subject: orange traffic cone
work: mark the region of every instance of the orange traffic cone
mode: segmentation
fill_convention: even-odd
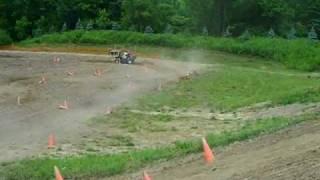
[[[63,178],[57,166],[54,166],[55,180],[63,180]]]
[[[56,144],[56,140],[54,135],[52,134],[50,134],[48,140],[48,149],[50,149],[55,148]]]
[[[58,57],[54,57],[53,62],[55,64],[56,64],[60,63],[61,59]]]
[[[101,69],[96,68],[94,75],[98,77],[102,75],[102,73]]]
[[[202,138],[203,147],[204,153],[204,157],[205,161],[209,164],[212,164],[213,163],[215,158],[214,157],[213,151],[212,151],[207,142],[205,138]]]
[[[46,84],[47,82],[46,78],[43,76],[42,76],[40,81],[37,83],[42,84]]]
[[[21,97],[19,95],[17,98],[17,105],[21,105]]]
[[[69,105],[67,101],[68,100],[64,100],[64,103],[59,105],[59,109],[64,110],[68,110],[69,109]]]
[[[148,175],[146,171],[144,171],[143,176],[143,180],[152,180],[152,178]]]

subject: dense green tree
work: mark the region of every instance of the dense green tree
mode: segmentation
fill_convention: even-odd
[[[76,24],[76,25],[75,29],[79,30],[83,30],[84,28],[84,27],[83,23],[82,23],[80,18],[79,18]]]
[[[122,29],[143,32],[147,26],[151,26],[155,33],[168,32],[168,23],[174,33],[195,33],[202,34],[203,27],[207,27],[208,35],[225,36],[228,31],[234,36],[239,36],[248,28],[252,34],[265,35],[272,26],[279,36],[286,37],[288,31],[293,25],[297,30],[296,36],[305,38],[312,25],[316,33],[320,34],[320,0],[93,0],[12,0],[0,0],[0,29],[3,29],[9,33],[13,39],[20,40],[35,35],[39,35],[68,29],[70,30],[80,28],[77,24],[79,19],[87,23],[94,19],[92,28],[103,29],[115,29],[115,23]],[[226,28],[232,26],[232,30]],[[87,28],[82,24],[82,28]]]
[[[147,26],[145,29],[144,33],[146,34],[150,34],[154,33],[154,31],[152,27],[151,26]]]
[[[30,33],[30,29],[31,23],[24,15],[23,17],[16,21],[15,26],[15,30],[16,36],[19,40],[27,38]]]
[[[90,19],[86,26],[86,30],[89,31],[93,30],[93,21],[91,20]]]
[[[107,9],[102,9],[98,11],[98,15],[96,19],[96,23],[98,28],[101,29],[106,29],[108,26],[110,22],[109,15],[106,10]]]
[[[62,26],[61,32],[63,32],[67,31],[67,24],[65,22]]]

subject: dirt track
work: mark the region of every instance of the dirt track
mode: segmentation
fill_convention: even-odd
[[[181,77],[194,70],[199,70],[200,65],[161,60],[139,59],[137,65],[121,65],[112,63],[111,58],[103,55],[69,54],[71,53],[38,53],[11,51],[0,51],[0,162],[17,159],[39,154],[46,151],[47,139],[50,132],[56,135],[59,144],[73,144],[79,142],[79,137],[88,135],[94,130],[89,128],[86,123],[88,119],[96,115],[104,113],[108,107],[115,107],[145,92],[157,88],[159,82],[175,81]],[[57,105],[62,103],[67,98],[71,109],[67,111],[59,110]],[[94,72],[96,68],[100,68],[103,72],[101,77],[94,76]],[[47,79],[48,83],[42,85],[38,83],[41,79],[41,75]],[[58,64],[53,64],[53,57],[60,57],[62,61]],[[66,71],[74,71],[75,75],[71,77],[67,75]],[[21,97],[21,106],[17,105],[17,96]]]
[[[162,180],[166,179],[175,180],[210,180],[214,179],[223,180],[255,180],[259,179],[272,180],[320,180],[320,121],[310,121],[271,135],[267,135],[247,142],[234,144],[224,149],[217,150],[216,161],[213,167],[205,166],[201,155],[192,155],[182,160],[178,160],[164,163],[155,167],[149,167],[149,173],[153,175],[154,180]],[[117,180],[132,179],[141,179],[142,171],[136,174],[112,178]]]

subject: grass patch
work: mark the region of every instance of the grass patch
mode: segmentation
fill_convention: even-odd
[[[138,169],[143,167],[148,164],[161,160],[168,160],[176,157],[180,157],[192,153],[201,152],[201,147],[200,140],[195,140],[191,141],[178,141],[175,145],[161,148],[143,150],[111,155],[87,155],[79,157],[69,157],[61,159],[53,159],[49,158],[25,160],[14,163],[6,164],[2,164],[0,171],[0,176],[11,180],[32,179],[34,180],[53,179],[53,166],[56,165],[60,167],[63,174],[66,178],[79,179],[98,178],[110,176]],[[259,120],[248,123],[240,129],[236,131],[226,132],[219,134],[210,134],[207,138],[210,145],[214,147],[224,146],[234,142],[248,139],[264,133],[270,133],[275,131],[301,122],[305,120],[312,119],[315,115],[310,115],[293,119],[283,118],[278,118]]]
[[[164,34],[147,35],[142,33],[133,32],[117,31],[70,31],[70,32],[50,34],[51,35],[46,35],[36,38],[23,41],[22,44],[26,45],[31,44],[40,44],[44,43],[49,44],[65,43],[84,44],[93,44],[108,45],[119,44],[142,45],[149,45],[176,48],[193,48],[224,51],[236,54],[242,54],[258,56],[280,62],[291,68],[311,71],[320,69],[320,47],[319,43],[313,43],[306,39],[289,40],[283,39],[255,38],[245,41],[238,39],[224,38],[220,38],[197,36],[176,35]]]
[[[169,122],[175,119],[172,116],[168,115],[152,115],[136,113],[131,112],[126,108],[121,108],[109,116],[107,117],[102,116],[93,118],[90,122],[93,124],[99,123],[102,124],[112,124],[117,127],[122,129],[126,129],[128,132],[132,133],[144,131],[151,132],[160,132],[167,131],[163,124]]]
[[[218,109],[222,111],[229,111],[238,108],[262,102],[271,101],[275,104],[285,104],[297,102],[305,102],[320,101],[319,92],[320,84],[320,78],[308,78],[308,76],[299,74],[294,75],[278,72],[265,72],[255,71],[255,69],[241,68],[237,68],[228,66],[220,68],[195,77],[191,80],[180,81],[178,84],[174,85],[159,93],[152,93],[138,100],[136,108],[153,111],[161,110],[162,107],[167,106],[173,108],[211,108]]]
[[[294,92],[289,95],[279,99],[278,102],[280,104],[291,104],[297,102],[303,103],[312,102],[319,102],[320,100],[320,88],[318,87],[314,87],[312,88],[308,88],[302,91]]]

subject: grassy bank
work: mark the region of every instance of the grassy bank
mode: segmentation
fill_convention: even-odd
[[[176,109],[187,108],[196,108],[203,109],[210,108],[214,110],[227,111],[231,111],[241,107],[249,106],[253,104],[269,101],[273,104],[286,104],[312,102],[320,101],[320,88],[319,84],[320,80],[317,78],[310,78],[306,75],[297,73],[295,74],[290,74],[289,72],[281,71],[258,70],[253,68],[245,68],[233,67],[228,65],[228,66],[217,68],[216,69],[199,76],[194,77],[192,80],[188,80],[182,81],[176,85],[171,86],[164,90],[156,94],[152,93],[143,98],[140,99],[136,108],[149,111],[160,111],[164,107],[170,107]]]
[[[107,45],[118,44],[145,45],[150,45],[177,48],[198,48],[203,49],[224,51],[236,54],[242,54],[258,56],[275,61],[280,62],[291,68],[302,70],[314,71],[315,70],[320,70],[320,45],[305,39],[292,40],[260,38],[254,38],[245,41],[240,39],[220,38],[197,36],[161,34],[148,35],[140,33],[132,32],[102,31],[74,31],[70,32],[45,35],[37,38],[31,39],[21,42],[23,44],[62,44],[66,43],[83,44]]]
[[[79,179],[97,178],[110,176],[142,168],[147,164],[161,160],[168,160],[174,158],[183,156],[192,153],[201,152],[201,147],[200,140],[193,140],[191,141],[184,141],[176,142],[176,145],[160,148],[143,150],[126,153],[111,155],[94,155],[78,157],[71,157],[60,159],[52,159],[48,158],[40,159],[25,160],[13,163],[6,164],[2,164],[0,170],[0,177],[4,177],[4,179],[17,180],[26,179],[41,180],[53,178],[53,166],[56,165],[60,167],[63,174],[66,178]],[[305,120],[312,119],[312,115],[291,119],[279,118],[260,120],[248,123],[243,127],[236,131],[225,132],[220,134],[210,134],[207,138],[210,145],[214,147],[224,146],[234,142],[244,140],[266,133],[270,133],[275,131],[301,122]]]

